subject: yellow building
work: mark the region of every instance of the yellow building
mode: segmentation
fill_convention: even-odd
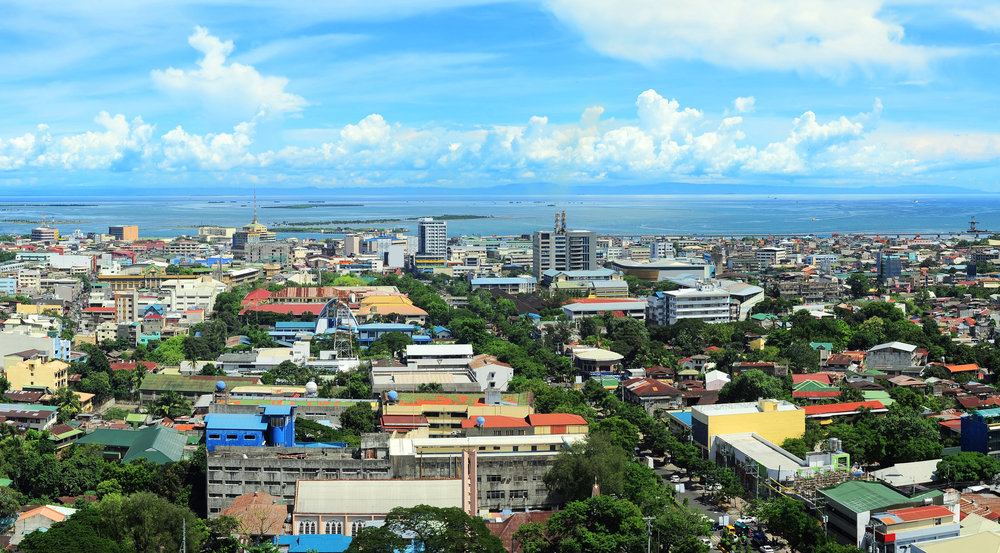
[[[751,350],[763,350],[766,345],[766,338],[762,337],[753,340],[749,342],[749,346]]]
[[[805,430],[806,411],[787,401],[772,399],[762,399],[755,402],[720,404],[692,407],[692,417],[691,432],[695,443],[710,454],[714,446],[714,437],[718,435],[755,433],[774,444],[781,444],[786,438],[800,438]]]
[[[27,386],[45,386],[57,390],[67,385],[69,364],[61,361],[55,360],[43,364],[39,359],[32,359],[13,364],[6,369],[6,376],[13,390],[22,390]]]
[[[52,309],[53,306],[18,303],[16,309],[16,314],[32,314],[41,315],[47,309]]]
[[[500,405],[486,405],[483,394],[454,394],[430,392],[428,393],[399,393],[396,401],[387,401],[382,404],[382,416],[402,415],[423,416],[428,422],[428,436],[450,436],[457,432],[461,432],[463,421],[480,416],[502,416],[524,418],[534,413],[533,409],[529,403],[530,393],[502,393]]]

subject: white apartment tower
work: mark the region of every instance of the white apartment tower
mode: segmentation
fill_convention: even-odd
[[[548,270],[570,271],[577,270],[597,270],[597,236],[595,232],[583,230],[570,230],[566,228],[566,212],[556,213],[553,231],[536,231],[533,236],[533,271],[536,279],[540,279],[542,273]]]
[[[431,218],[422,218],[418,220],[418,254],[447,258],[447,221],[436,221]]]

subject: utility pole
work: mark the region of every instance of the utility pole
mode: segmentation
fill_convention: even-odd
[[[651,553],[651,534],[652,536],[651,527],[651,522],[656,517],[644,517],[644,519],[647,523],[647,553]]]
[[[182,553],[186,553],[186,518],[182,518],[182,544],[180,552]]]

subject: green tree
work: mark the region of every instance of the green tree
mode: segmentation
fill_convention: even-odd
[[[58,423],[64,423],[77,415],[82,409],[80,401],[75,391],[67,387],[57,390],[53,402],[59,406]]]
[[[6,486],[0,486],[0,521],[11,518],[19,513],[22,503],[22,496],[17,491]],[[4,527],[0,524],[0,532],[5,532],[8,528]]]
[[[800,438],[787,438],[781,443],[781,448],[801,459],[805,459],[807,453],[812,449]]]
[[[851,295],[856,298],[860,298],[865,296],[870,288],[870,280],[862,273],[853,273],[846,278],[846,283],[851,291]]]
[[[1000,461],[991,456],[985,455],[979,452],[961,452],[946,457],[937,463],[937,474],[939,478],[957,481],[991,481],[1000,471]]]
[[[380,336],[377,341],[382,343],[389,354],[393,356],[401,354],[401,352],[405,351],[406,346],[413,344],[413,342],[410,336],[401,332],[390,332]]]
[[[126,410],[118,407],[112,407],[104,412],[103,417],[106,420],[124,420],[129,413],[130,412]]]
[[[785,394],[784,384],[780,378],[770,376],[758,369],[752,369],[741,373],[724,385],[719,394],[719,403],[730,403],[756,401],[760,399],[781,399]]]
[[[790,345],[782,351],[782,356],[789,360],[790,369],[794,372],[801,373],[818,370],[819,365],[820,355],[819,351],[813,349],[807,341],[803,340],[799,340]]]
[[[639,428],[630,422],[617,416],[612,416],[599,421],[590,429],[590,433],[602,433],[606,435],[613,446],[617,447],[627,452],[631,452],[635,449],[639,442]]]
[[[579,501],[591,496],[592,488],[596,481],[604,494],[618,495],[622,493],[626,465],[631,462],[631,453],[614,444],[614,438],[604,433],[592,433],[586,439],[563,448],[555,459],[551,468],[543,476],[543,480],[548,490],[563,493],[567,501]]]
[[[343,411],[339,417],[341,425],[344,430],[360,436],[365,433],[371,433],[377,431],[376,416],[372,410],[369,402],[362,401],[354,404]]]
[[[87,507],[62,521],[52,524],[46,532],[35,531],[26,535],[18,547],[26,553],[49,553],[57,551],[63,553],[126,553],[127,549],[109,534],[106,522],[97,508]]]
[[[602,493],[602,495],[571,502],[562,510],[550,517],[544,526],[544,533],[540,535],[536,526],[527,525],[514,534],[514,539],[527,550],[544,553],[571,552],[612,553],[645,551],[647,543],[646,524],[638,507],[626,500],[616,499]]]
[[[124,497],[115,495],[106,496],[100,503],[97,508],[104,521],[107,534],[115,539],[125,551],[134,551],[138,553],[159,553],[163,551],[179,551],[181,547],[184,523],[187,528],[187,551],[198,551],[203,537],[200,532],[195,531],[199,526],[198,518],[188,508],[170,503],[167,499],[152,493],[139,493]]]
[[[857,388],[844,383],[841,387],[841,391],[837,398],[838,402],[842,403],[861,402],[865,401],[863,392]]]
[[[362,532],[353,539],[348,551],[383,552],[402,550],[399,541],[389,536],[412,536],[418,550],[445,553],[504,553],[505,550],[499,538],[490,533],[483,519],[478,517],[471,517],[458,507],[441,508],[424,505],[419,505],[411,508],[398,507],[391,510],[386,516],[384,526],[386,532]]]
[[[151,406],[151,412],[154,416],[161,417],[168,417],[172,418],[191,415],[192,411],[191,402],[175,391],[170,390],[163,393]]]
[[[217,368],[214,363],[206,363],[199,372],[199,375],[206,376],[224,376],[226,375],[225,371],[220,368]]]

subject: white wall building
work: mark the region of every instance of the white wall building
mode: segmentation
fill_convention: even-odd
[[[448,251],[447,242],[447,221],[436,221],[432,218],[421,218],[418,222],[418,254],[439,256],[443,258],[447,256]]]
[[[732,319],[730,293],[724,289],[711,285],[704,285],[697,288],[684,289],[666,292],[658,292],[648,297],[648,317],[657,325],[675,324],[678,320],[688,318],[700,319],[708,323],[728,322]]]

